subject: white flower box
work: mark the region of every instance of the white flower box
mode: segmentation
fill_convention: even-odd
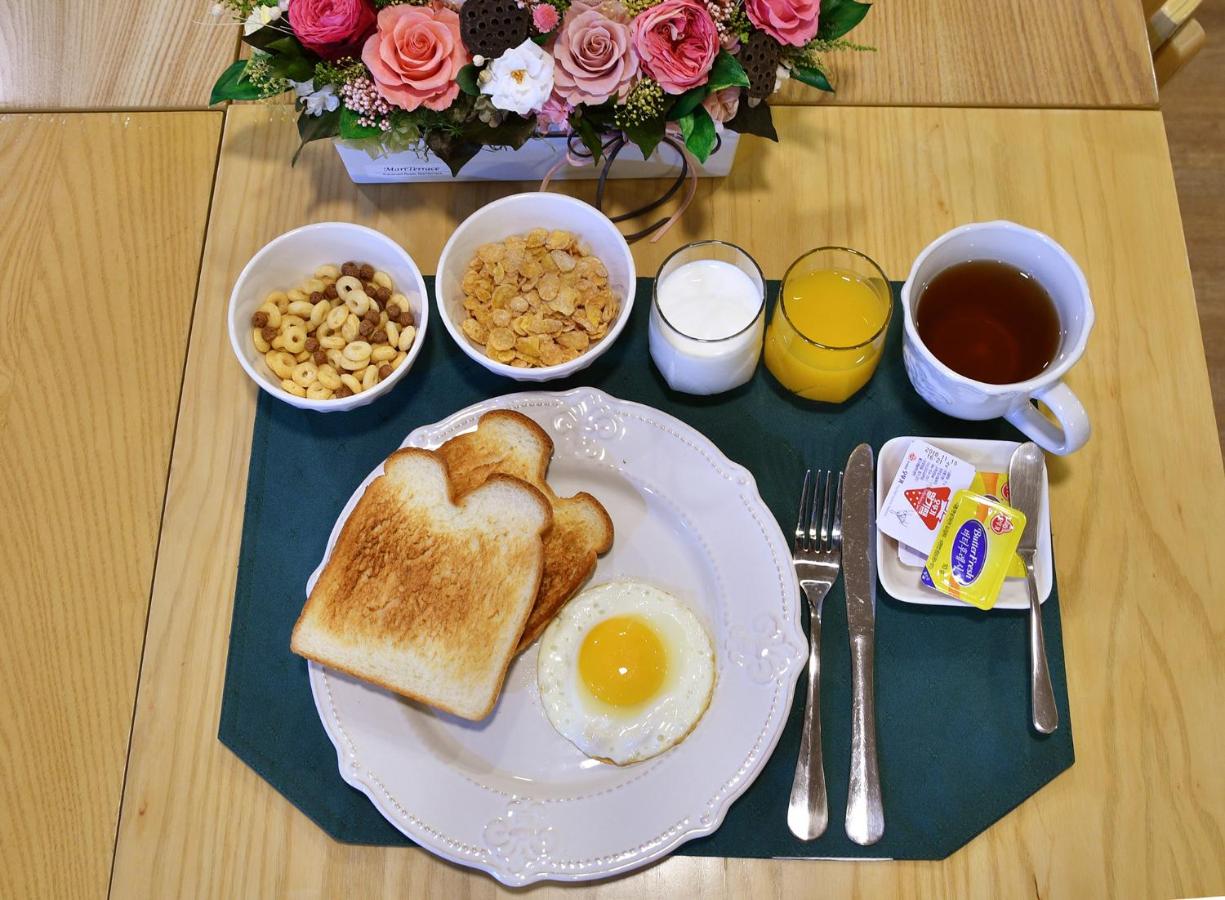
[[[363,149],[349,147],[337,139],[334,145],[354,183],[395,183],[449,181],[540,181],[567,151],[567,142],[564,136],[534,137],[517,150],[505,148],[484,148],[453,177],[445,162],[426,150],[424,155],[410,151],[373,158]],[[663,143],[648,159],[644,160],[638,148],[632,144],[624,147],[613,164],[609,177],[615,179],[675,177],[681,169],[679,152]],[[723,177],[730,173],[740,135],[725,129],[721,135],[721,145],[698,169],[699,177]],[[553,176],[554,180],[597,179],[601,166],[581,166],[565,166]]]

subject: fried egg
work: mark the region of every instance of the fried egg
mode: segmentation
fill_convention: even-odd
[[[542,705],[553,728],[587,755],[622,766],[654,757],[680,742],[694,729],[709,704],[715,681],[715,659],[710,637],[698,617],[677,598],[648,584],[631,581],[617,581],[589,588],[570,601],[542,635],[538,657],[537,678]]]

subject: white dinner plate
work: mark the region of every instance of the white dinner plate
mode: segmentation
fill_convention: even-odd
[[[901,564],[898,556],[898,541],[877,530],[878,576],[887,593],[906,603],[974,608],[965,602],[948,596],[922,584],[920,567]],[[1021,444],[1009,441],[924,437],[920,439],[973,465],[977,471],[1007,472],[1012,454]],[[1044,471],[1039,508],[1037,550],[1034,563],[1039,602],[1044,604],[1052,591],[1054,571],[1050,522],[1049,481]],[[892,439],[882,446],[878,457],[876,493],[878,512],[882,509],[890,487],[902,462],[906,449],[916,437],[906,436]],[[1029,610],[1028,591],[1024,579],[1006,578],[994,610]]]
[[[583,387],[566,393],[519,393],[483,402],[409,434],[404,445],[430,448],[475,427],[480,414],[500,407],[518,410],[544,426],[556,445],[548,479],[560,496],[586,489],[606,506],[615,525],[614,547],[599,563],[591,584],[631,577],[656,584],[690,605],[709,628],[716,650],[717,681],[709,708],[689,738],[657,758],[624,768],[589,759],[552,729],[543,712],[536,684],[537,647],[531,647],[512,664],[499,702],[488,719],[475,724],[442,714],[311,662],[309,669],[314,700],[346,781],[366,794],[385,818],[423,847],[454,862],[482,869],[507,885],[607,877],[661,858],[685,841],[717,830],[729,806],[754,780],[774,749],[790,711],[797,676],[806,662],[806,645],[788,546],[748,471],[730,461],[705,437],[669,415]],[[324,562],[352,508],[381,465],[356,489],[332,530]],[[309,593],[323,567],[322,561],[306,585]]]

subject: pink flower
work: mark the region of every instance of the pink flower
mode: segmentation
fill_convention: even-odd
[[[532,10],[532,21],[538,32],[546,34],[552,31],[557,27],[559,20],[559,15],[555,7],[547,3],[540,2]]]
[[[796,46],[803,46],[813,39],[817,33],[820,8],[820,0],[745,0],[745,10],[752,24],[781,43]]]
[[[701,103],[718,127],[735,117],[738,110],[738,105],[741,87],[729,87],[707,95]]]
[[[546,134],[569,130],[569,117],[574,108],[554,91],[541,109],[536,113],[537,133]]]
[[[377,32],[368,38],[362,50],[362,61],[370,71],[379,94],[389,102],[410,111],[422,106],[437,112],[448,108],[460,91],[456,78],[460,69],[471,60],[461,41],[459,16],[452,10],[436,6],[430,7],[397,5],[382,9],[377,16]]]
[[[368,0],[291,0],[288,11],[289,22],[293,32],[303,46],[325,59],[332,60],[355,55],[366,38],[375,29],[375,14]]]
[[[555,60],[554,82],[557,93],[570,104],[600,104],[614,96],[624,100],[639,69],[639,61],[632,44],[631,26],[606,15],[603,11],[575,3],[567,13],[553,48]]]
[[[632,23],[634,45],[641,59],[641,67],[670,94],[679,94],[707,82],[709,73],[719,49],[719,37],[715,23],[706,8],[695,0],[665,0],[645,10]]]

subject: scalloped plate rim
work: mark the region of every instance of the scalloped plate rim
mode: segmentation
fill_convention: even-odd
[[[807,665],[808,638],[802,624],[798,586],[791,577],[784,582],[792,602],[793,616],[780,621],[802,650],[786,663],[786,668],[777,678],[785,694],[771,732],[752,766],[710,814],[710,824],[688,827],[641,856],[632,857],[598,872],[563,872],[532,870],[519,874],[490,858],[478,860],[452,852],[410,827],[378,794],[378,787],[367,779],[365,765],[349,765],[342,725],[324,702],[330,698],[321,693],[331,670],[311,660],[308,664],[308,677],[316,710],[335,751],[339,773],[345,782],[362,793],[388,822],[421,849],[457,865],[482,871],[507,887],[518,888],[541,882],[589,882],[611,878],[652,864],[666,858],[685,842],[714,833],[723,823],[732,804],[756,781],[780,741],[793,701],[798,678]],[[735,477],[741,493],[753,502],[773,531],[770,537],[784,553],[788,576],[790,572],[790,549],[772,513],[761,496],[751,471],[728,458],[706,435],[668,413],[634,401],[621,400],[597,388],[579,387],[564,391],[520,391],[486,399],[463,408],[442,419],[413,429],[399,447],[422,446],[419,442],[427,433],[444,431],[465,418],[478,416],[495,409],[515,409],[533,399],[577,400],[591,397],[610,407],[626,407],[670,421],[695,438]],[[358,485],[342,509],[348,509],[382,468],[381,461]],[[323,557],[308,579],[307,593],[313,585],[330,555],[331,536]],[[335,532],[347,516],[342,512],[332,527]],[[700,813],[685,818],[700,819]]]

